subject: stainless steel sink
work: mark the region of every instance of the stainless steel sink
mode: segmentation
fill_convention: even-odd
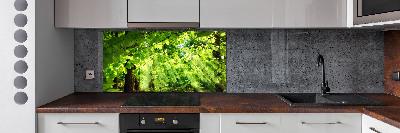
[[[383,106],[386,104],[355,94],[335,93],[331,93],[322,95],[319,93],[279,93],[281,94],[276,94],[276,96],[291,106],[319,106],[332,105],[353,106]]]

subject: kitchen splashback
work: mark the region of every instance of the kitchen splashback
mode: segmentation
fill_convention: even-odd
[[[328,81],[332,92],[341,93],[384,93],[384,35],[383,31],[369,30],[311,30],[313,29],[301,30],[294,29],[286,30],[254,29],[217,29],[227,31],[227,93],[241,93],[264,92],[272,93],[276,92],[283,93],[300,92],[319,92],[322,80],[321,68],[316,66],[318,52],[325,57],[326,80]],[[103,48],[102,37],[104,29],[75,29],[75,92],[103,92],[102,72],[103,62],[102,56]],[[85,80],[85,70],[95,70],[95,79]]]
[[[107,92],[226,92],[226,31],[103,31],[103,91]]]

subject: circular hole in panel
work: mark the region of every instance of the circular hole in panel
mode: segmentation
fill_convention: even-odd
[[[17,11],[23,11],[27,9],[28,4],[26,0],[17,0],[14,2],[14,6]]]
[[[18,89],[24,89],[27,85],[27,79],[26,78],[22,76],[19,76],[15,78],[14,81],[14,86]]]
[[[14,18],[14,22],[16,26],[20,27],[24,27],[27,23],[27,16],[23,14],[17,14]]]
[[[14,38],[17,42],[22,43],[26,41],[27,39],[27,34],[25,30],[20,29],[18,30],[14,33]]]
[[[26,62],[21,60],[19,61],[17,61],[14,65],[14,69],[17,73],[21,74],[26,72],[28,68],[28,66]]]
[[[26,47],[22,45],[19,45],[15,47],[14,51],[14,55],[19,58],[24,58],[27,54],[28,51]]]
[[[20,104],[18,105],[22,105],[26,103],[28,99],[28,97],[26,93],[22,92],[18,92],[14,95],[14,99],[15,103]]]

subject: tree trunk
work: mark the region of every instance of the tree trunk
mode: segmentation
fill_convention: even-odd
[[[125,74],[125,81],[124,88],[124,92],[135,92],[133,91],[134,89],[134,78],[133,71],[133,67],[129,69],[127,69],[127,74]]]
[[[136,68],[135,66],[130,69],[127,69],[127,74],[125,74],[125,79],[124,92],[138,92],[140,90],[139,87],[139,82],[135,75],[133,74],[133,70],[137,69]]]
[[[127,74],[125,74],[124,93],[125,92],[138,92],[139,90],[139,82],[135,75],[133,74],[133,70],[137,69],[136,68],[136,65],[132,65],[134,66],[129,69],[127,69]],[[138,46],[138,44],[134,44],[129,48],[133,48],[137,46]],[[128,58],[125,64],[125,66],[128,64],[129,60]],[[125,31],[125,35],[127,35],[129,31]],[[128,56],[133,56],[132,54]]]
[[[113,87],[114,89],[118,89],[118,77],[115,77],[113,81],[115,83]]]
[[[151,81],[149,83],[149,88],[151,88],[155,90],[157,88],[153,88],[155,87],[153,81],[154,83],[154,80],[152,76],[153,75],[151,71],[150,73]]]
[[[137,93],[140,89],[139,86],[139,81],[137,77],[135,75],[135,82],[134,80],[135,86],[134,84],[134,89]]]
[[[137,80],[135,74],[134,76],[133,71],[134,69],[135,71],[136,67],[134,64],[132,68],[131,66],[131,68],[127,69],[127,73],[125,75],[124,92],[135,92],[139,91],[139,88],[138,84],[139,84]],[[125,62],[125,66],[127,65],[130,59],[127,59],[126,64]]]

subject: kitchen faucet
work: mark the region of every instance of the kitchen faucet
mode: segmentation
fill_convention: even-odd
[[[318,54],[317,65],[317,67],[320,67],[321,65],[322,69],[322,78],[321,91],[321,95],[325,95],[327,93],[325,92],[330,92],[330,88],[328,87],[328,83],[329,82],[325,81],[325,70],[324,63],[324,59],[322,55]]]

